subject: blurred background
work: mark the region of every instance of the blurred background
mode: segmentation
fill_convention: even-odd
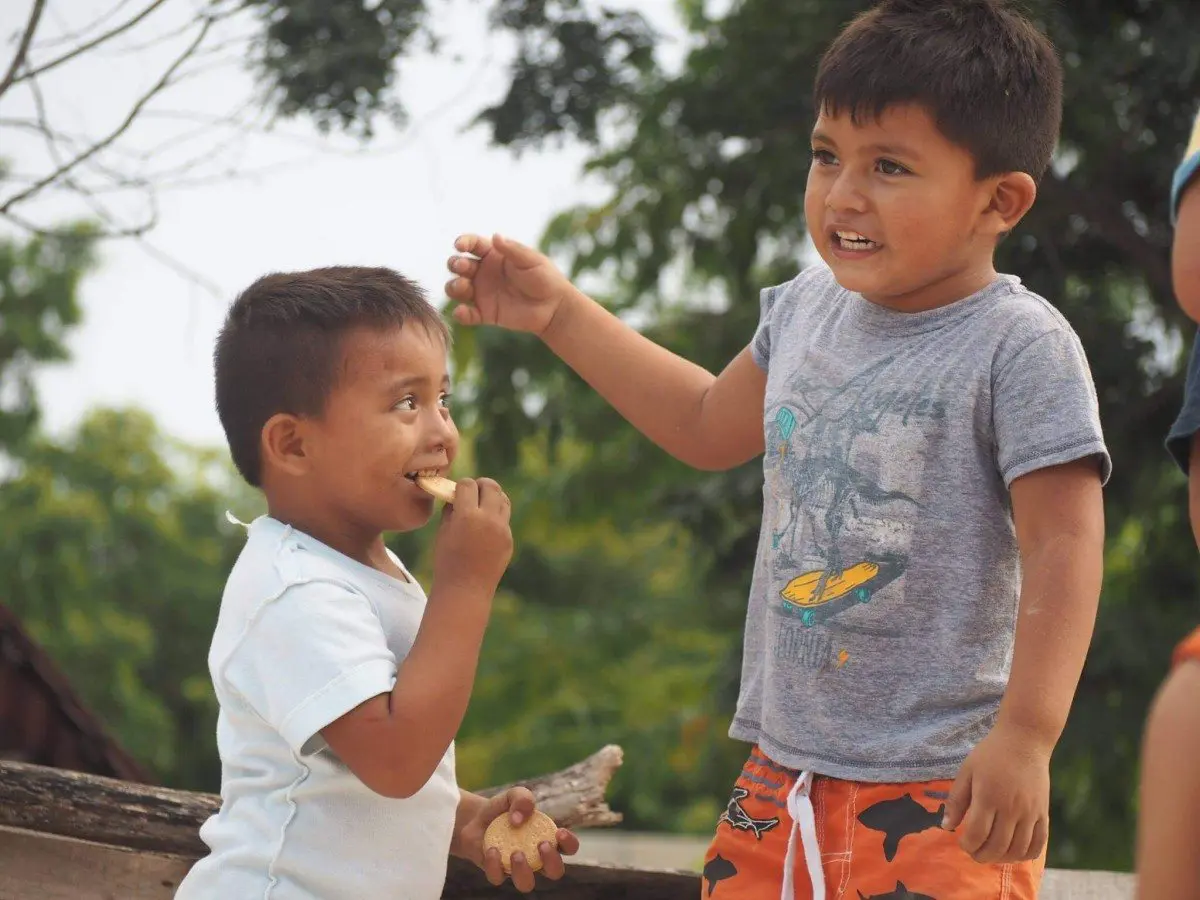
[[[758,315],[758,288],[787,279],[809,259],[802,214],[814,69],[824,45],[867,1],[822,0],[4,0],[0,19],[0,604],[148,778],[176,788],[218,789],[214,702],[204,662],[224,579],[244,539],[225,511],[248,521],[263,505],[232,473],[211,398],[211,345],[228,301],[260,273],[337,263],[387,264],[422,282],[438,304],[455,234],[496,230],[541,245],[595,294],[667,346],[717,369],[749,341]],[[496,476],[514,499],[517,554],[498,598],[459,752],[461,782],[475,788],[562,768],[610,742],[626,748],[609,800],[635,832],[708,835],[747,750],[725,737],[736,694],[742,623],[761,509],[760,464],[717,475],[686,471],[631,430],[532,339],[497,332],[459,333],[455,345],[456,416],[468,443],[459,471]],[[1067,63],[1063,144],[1033,212],[1002,249],[1002,265],[1057,305],[1081,335],[1092,364],[1116,471],[1107,493],[1107,572],[1099,625],[1070,723],[1054,759],[1052,866],[1130,868],[1140,727],[1173,645],[1200,617],[1197,552],[1187,525],[1185,483],[1161,448],[1179,404],[1191,331],[1175,308],[1170,287],[1168,188],[1200,98],[1200,7],[1191,0],[1028,0]],[[12,758],[37,739],[4,668],[17,657],[0,655],[0,746]],[[395,538],[394,547],[423,576],[432,530]]]

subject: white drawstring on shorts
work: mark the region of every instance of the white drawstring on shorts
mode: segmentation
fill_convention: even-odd
[[[795,900],[794,870],[797,833],[800,836],[814,900],[826,900],[826,890],[815,822],[815,812],[811,799],[813,776],[811,770],[798,773],[796,782],[787,797],[787,810],[793,822],[789,837],[784,867],[783,886],[781,900]]]

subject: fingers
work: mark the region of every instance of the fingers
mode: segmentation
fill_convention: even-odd
[[[494,886],[501,886],[507,877],[503,870],[501,852],[497,849],[493,847],[485,850],[483,869],[490,884]]]
[[[972,854],[977,862],[989,864],[1001,862],[1014,840],[1014,832],[1019,822],[1010,814],[997,814],[992,816],[990,825],[982,843]],[[973,833],[969,827],[967,833]]]
[[[977,800],[968,810],[959,829],[959,843],[963,850],[972,856],[976,855],[989,840],[996,817],[996,810]]]
[[[470,253],[480,258],[492,251],[492,241],[486,237],[469,233],[460,236],[454,240],[455,249],[462,253]]]
[[[1048,840],[1048,819],[1044,816],[1037,818],[1033,829],[1032,835],[1027,853],[1026,859],[1037,859],[1042,855],[1046,848]]]
[[[501,515],[507,519],[511,514],[511,500],[495,480],[488,478],[482,478],[478,480],[480,501],[480,507]],[[528,794],[531,805],[532,803],[532,794]],[[532,804],[529,811],[532,812]]]
[[[451,299],[461,303],[469,303],[473,301],[475,293],[473,281],[463,277],[455,277],[446,282],[444,289],[447,296]]]
[[[1029,853],[1035,827],[1038,819],[1034,817],[1026,817],[1017,822],[1013,831],[1011,842],[1003,852],[999,862],[1017,862],[1031,858]]]
[[[449,258],[447,265],[449,270],[453,273],[468,280],[473,279],[479,270],[479,261],[465,256],[453,256]]]
[[[514,851],[510,857],[511,871],[510,877],[514,886],[522,893],[527,893],[533,890],[535,886],[535,875],[522,851]]]
[[[536,267],[544,261],[542,254],[532,248],[496,233],[493,239],[492,246],[503,254],[506,265],[511,265],[519,269],[526,269]]]
[[[478,308],[472,305],[464,304],[459,304],[453,308],[452,314],[455,320],[460,324],[467,326],[476,326],[482,324],[483,318]]]
[[[542,865],[542,874],[552,880],[561,879],[565,873],[565,865],[560,851],[548,842],[542,842],[538,847]]]
[[[454,506],[460,513],[480,506],[481,500],[479,484],[474,479],[464,478],[457,481],[454,497]]]
[[[969,770],[964,767],[959,773],[951,788],[950,794],[946,801],[942,827],[948,831],[955,831],[961,824],[971,804],[972,790],[972,778]]]
[[[576,854],[579,850],[580,844],[578,837],[568,829],[560,828],[557,832],[556,837],[559,852],[563,855],[567,856]]]

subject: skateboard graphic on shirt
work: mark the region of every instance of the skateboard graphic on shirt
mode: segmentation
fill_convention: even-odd
[[[904,573],[904,564],[898,560],[884,560],[879,562],[863,561],[851,566],[840,573],[832,573],[826,570],[814,570],[795,577],[780,592],[783,599],[782,608],[785,613],[798,619],[807,628],[833,617],[854,606],[869,602],[873,595]]]

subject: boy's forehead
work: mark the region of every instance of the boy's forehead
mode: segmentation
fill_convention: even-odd
[[[448,381],[447,349],[441,337],[418,325],[410,324],[401,328],[375,329],[356,329],[347,333],[342,339],[342,374],[346,383],[369,381],[378,386],[404,383],[440,385]]]
[[[949,143],[938,127],[932,115],[923,106],[916,104],[886,106],[878,115],[854,115],[849,109],[838,109],[835,114],[826,107],[820,111],[813,129],[813,137],[837,143],[849,141],[883,145],[903,146],[913,152]]]

